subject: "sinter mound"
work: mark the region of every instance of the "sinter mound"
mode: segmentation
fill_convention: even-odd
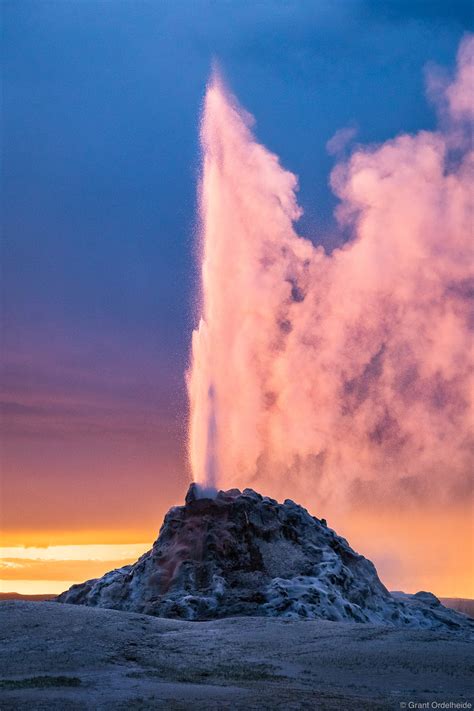
[[[88,605],[144,613],[158,616],[198,620],[232,616],[274,616],[332,620],[467,632],[474,624],[469,618],[446,608],[430,593],[420,592],[415,595],[391,594],[379,580],[374,564],[357,553],[322,520],[312,516],[302,507],[287,499],[282,505],[249,489],[220,491],[212,498],[200,498],[198,488],[192,483],[184,506],[174,507],[166,514],[159,536],[153,547],[134,564],[109,572],[101,578],[73,586],[57,598],[59,602]]]

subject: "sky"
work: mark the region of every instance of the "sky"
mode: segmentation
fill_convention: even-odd
[[[257,118],[255,135],[300,177],[299,202],[305,210],[297,229],[310,239],[322,241],[329,251],[341,243],[333,214],[337,201],[328,183],[335,160],[326,145],[338,130],[350,128],[360,143],[382,142],[401,133],[435,128],[436,118],[424,88],[427,65],[453,69],[459,41],[473,25],[469,3],[349,0],[337,2],[205,2],[201,0],[149,2],[84,2],[3,2],[2,280],[2,476],[3,586],[5,590],[53,592],[133,559],[155,539],[165,510],[183,499],[190,477],[186,454],[187,399],[184,378],[195,319],[196,263],[196,186],[199,175],[199,116],[212,63],[216,60],[241,103]],[[371,554],[393,587],[436,583],[438,594],[468,594],[467,574],[453,553],[449,577],[412,581],[412,569],[395,565],[397,528],[388,522],[384,555],[370,543],[377,516],[336,528],[367,555]],[[448,511],[445,517],[456,525],[457,511]]]

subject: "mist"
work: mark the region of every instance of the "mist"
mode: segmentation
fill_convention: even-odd
[[[437,130],[401,135],[380,145],[352,145],[351,157],[336,164],[329,179],[339,202],[336,214],[343,246],[330,252],[323,248],[324,235],[300,236],[295,226],[302,213],[296,197],[298,177],[282,167],[277,156],[258,143],[252,132],[253,119],[238,103],[216,71],[207,88],[201,124],[202,172],[199,195],[201,280],[199,298],[200,320],[193,334],[191,360],[187,378],[190,407],[189,453],[194,480],[203,487],[252,487],[282,498],[286,496],[305,502],[316,500],[326,511],[367,503],[389,504],[395,498],[410,505],[462,502],[470,490],[472,466],[472,349],[474,281],[472,275],[472,148],[469,136],[473,117],[472,86],[473,37],[466,37],[459,48],[456,74],[449,81],[432,72],[426,82],[440,119]]]

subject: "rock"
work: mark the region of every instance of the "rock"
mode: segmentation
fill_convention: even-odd
[[[334,620],[464,632],[473,626],[467,617],[443,607],[431,593],[420,592],[415,595],[391,594],[382,584],[372,563],[357,553],[322,520],[317,519],[289,499],[281,504],[250,489],[209,492],[191,484],[184,505],[173,507],[166,515],[157,540],[151,549],[134,564],[109,572],[101,578],[73,586],[56,599],[60,602],[90,605],[168,617],[196,620],[242,615]]]
[[[417,600],[420,600],[431,606],[438,606],[441,604],[439,599],[434,595],[432,593],[423,591],[419,591],[412,596]]]
[[[199,492],[197,484],[193,482],[193,483],[190,484],[188,491],[185,497],[185,504],[189,504],[199,498]]]

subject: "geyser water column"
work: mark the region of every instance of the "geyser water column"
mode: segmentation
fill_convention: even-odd
[[[269,404],[273,398],[268,363],[273,340],[285,331],[285,314],[281,312],[282,329],[275,328],[279,305],[290,297],[296,279],[281,252],[293,234],[292,223],[300,214],[294,195],[296,177],[281,168],[276,157],[255,141],[249,128],[252,121],[225,87],[218,73],[214,71],[207,90],[201,124],[202,170],[199,199],[200,206],[201,318],[192,340],[192,360],[187,380],[190,403],[189,451],[193,475],[197,484],[215,486],[224,471],[227,484],[234,480],[242,483],[255,472],[266,434],[261,399],[264,391]],[[300,253],[311,248],[300,239]]]

